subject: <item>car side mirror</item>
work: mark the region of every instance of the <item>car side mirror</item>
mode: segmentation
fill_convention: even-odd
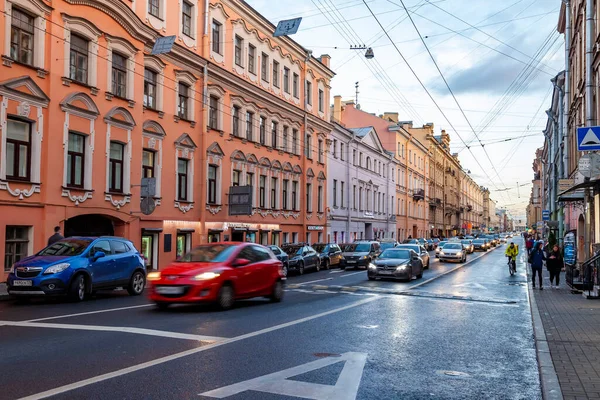
[[[100,251],[96,251],[92,257],[93,261],[97,261],[100,258],[102,258],[106,256],[106,254],[104,252]]]
[[[309,252],[308,251],[304,251],[303,254],[303,256],[305,256],[309,254]]]
[[[235,267],[241,267],[250,264],[250,260],[241,258],[233,261],[232,266]]]

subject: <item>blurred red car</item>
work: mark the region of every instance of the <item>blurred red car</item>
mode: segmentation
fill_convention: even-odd
[[[150,284],[150,298],[160,308],[165,308],[174,303],[216,302],[221,309],[230,309],[236,300],[261,296],[269,297],[274,302],[282,301],[285,278],[282,264],[268,248],[257,244],[224,242],[201,245],[195,248],[159,272],[152,272],[147,275],[147,280]]]

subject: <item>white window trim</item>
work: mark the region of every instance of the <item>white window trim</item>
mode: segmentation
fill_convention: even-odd
[[[52,8],[48,6],[41,0],[5,0],[4,11],[5,32],[4,55],[7,59],[3,64],[9,66],[13,63],[10,57],[10,48],[12,17],[13,4],[34,16],[35,16],[34,25],[34,51],[33,66],[43,71],[38,71],[38,75],[42,76],[46,76],[45,59],[45,43],[46,17],[50,15]]]
[[[217,4],[209,4],[210,12],[209,10],[208,21],[209,24],[208,29],[209,35],[210,57],[218,63],[223,64],[224,62],[226,33],[227,27],[225,22],[229,19],[229,15],[225,11],[221,4],[217,3]],[[220,37],[220,54],[213,51],[212,44],[212,28],[213,20],[214,20],[221,24]]]
[[[164,110],[164,70],[166,66],[159,58],[151,56],[144,56],[144,67],[149,69],[153,71],[157,74],[156,87],[156,110],[163,112]]]
[[[191,33],[190,31],[191,37],[183,33],[183,0],[178,0],[179,8],[179,38],[186,46],[191,47],[196,47],[198,34],[197,30],[198,28],[197,24],[198,18],[198,0],[184,0],[192,5],[192,10]]]
[[[135,63],[135,55],[138,51],[135,47],[125,40],[117,37],[111,36],[105,33],[107,44],[107,48],[108,52],[107,57],[107,86],[106,91],[114,96],[115,95],[112,91],[112,73],[113,51],[116,51],[127,58],[127,94],[126,98],[131,102],[134,101],[135,93],[134,87]]]
[[[99,46],[98,41],[102,33],[98,28],[88,21],[84,19],[76,17],[72,17],[62,13],[64,25],[64,52],[65,56],[64,61],[64,70],[63,77],[70,79],[70,60],[71,34],[74,33],[85,38],[89,41],[88,50],[88,70],[87,85],[96,88],[97,84],[98,59],[97,55]]]
[[[132,152],[131,133],[131,129],[124,128],[127,129],[127,141],[124,145],[123,158],[123,180],[122,184],[123,188],[122,192],[124,196],[129,196],[131,192],[131,162]],[[109,164],[110,152],[110,146],[111,124],[107,124],[106,165],[105,193],[110,193],[109,186],[110,162]]]
[[[197,79],[191,74],[187,72],[183,71],[175,71],[175,78],[177,82],[175,89],[175,101],[173,113],[178,119],[178,107],[179,85],[180,82],[184,83],[189,86],[188,111],[188,119],[195,123],[195,103],[196,93],[195,86]]]
[[[163,142],[164,136],[144,129],[148,126],[156,126],[156,130],[160,131],[164,130],[159,125],[153,121],[147,121],[143,123],[142,140],[142,151],[146,148],[155,151],[154,168],[154,175],[156,179],[156,188],[155,197],[160,198],[155,201],[156,205],[160,205],[160,199],[162,196],[162,176],[163,154]],[[148,146],[144,146],[144,139],[148,139]],[[140,163],[140,170],[143,171],[143,165]]]
[[[176,145],[175,158],[174,156],[175,170],[174,174],[175,182],[175,191],[174,195],[175,201],[175,206],[185,212],[194,207],[190,206],[194,201],[193,183],[194,181],[194,154],[195,150],[186,146]],[[181,158],[188,160],[187,183],[187,199],[183,203],[190,203],[189,207],[182,207],[188,209],[185,211],[183,210],[179,203],[181,201],[178,197],[179,190],[178,167],[178,160]]]
[[[154,29],[159,30],[166,30],[167,12],[167,0],[159,0],[159,18],[149,13],[149,1],[145,0],[146,2],[145,6],[146,10],[145,15],[146,13],[146,20]]]

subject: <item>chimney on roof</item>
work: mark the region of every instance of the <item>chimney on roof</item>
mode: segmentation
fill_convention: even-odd
[[[355,108],[355,104],[354,100],[349,101],[345,102],[345,106],[352,108]]]
[[[326,54],[322,54],[319,59],[322,64],[329,68],[330,66],[330,59],[331,59],[330,55]]]
[[[335,95],[334,98],[333,117],[334,121],[341,123],[342,117],[342,100],[341,102],[342,97],[339,95]]]
[[[399,114],[396,112],[384,112],[383,117],[383,119],[385,119],[391,122],[397,123],[399,119]]]
[[[413,126],[413,121],[399,121],[399,124],[405,129],[414,127]]]

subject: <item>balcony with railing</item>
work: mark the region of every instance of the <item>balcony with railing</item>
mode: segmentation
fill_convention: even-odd
[[[425,193],[424,189],[415,189],[413,192],[413,198],[415,201],[424,200],[425,194]]]

